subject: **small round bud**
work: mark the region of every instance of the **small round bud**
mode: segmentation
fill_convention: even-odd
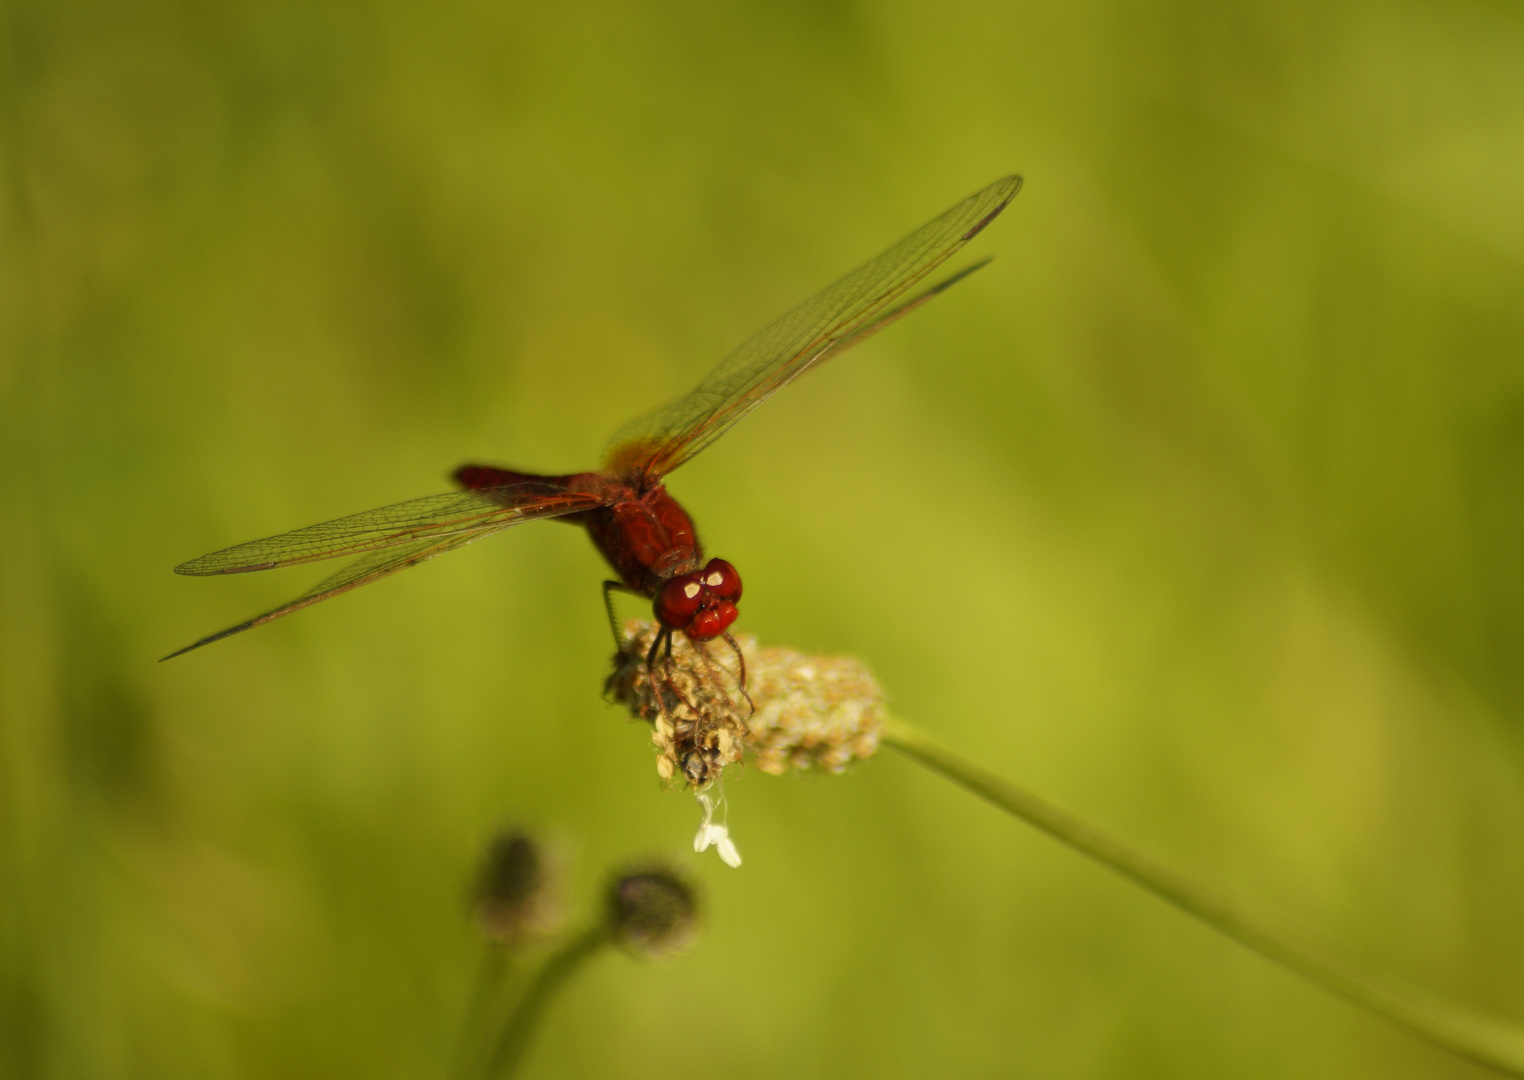
[[[522,831],[504,831],[491,841],[482,861],[474,892],[474,909],[477,922],[485,937],[511,946],[550,932],[559,921],[559,910],[552,896],[551,874],[544,851],[532,837]]]
[[[663,866],[655,866],[628,872],[611,883],[607,898],[607,916],[609,933],[615,942],[635,954],[653,958],[679,952],[692,944],[697,932],[697,900],[694,888],[673,870]]]

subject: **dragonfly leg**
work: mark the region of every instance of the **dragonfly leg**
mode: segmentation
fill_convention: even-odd
[[[745,687],[745,661],[737,643],[727,632],[724,636],[736,655],[739,663],[737,688],[748,706],[748,721],[755,713],[755,705]],[[699,647],[699,651],[704,661],[706,669],[716,686],[722,685],[727,674],[708,652],[707,648]],[[728,692],[726,692],[727,699],[732,700]]]
[[[602,593],[611,631],[614,637],[616,645],[616,650],[623,651],[624,645],[620,632],[611,593],[617,591],[639,596],[639,593],[620,582],[605,580],[602,584]]]
[[[671,630],[663,627],[657,633],[647,654],[646,661],[648,672],[654,672],[656,658],[663,642],[667,644],[667,655],[669,660],[671,655]]]
[[[654,684],[664,687],[671,699],[687,707],[694,716],[700,715],[699,707],[687,698],[677,686],[673,678],[673,630],[663,627],[653,641],[646,658],[647,669]],[[658,683],[657,678],[658,654],[663,651],[663,645],[665,649],[660,664],[662,674]],[[658,692],[658,705],[666,715],[665,698]]]
[[[686,707],[691,715],[696,717],[701,715],[697,705],[690,701],[676,685],[672,678],[669,664],[663,665],[665,687],[668,693],[675,702]],[[693,721],[688,721],[690,728]]]
[[[738,687],[748,706],[748,719],[755,714],[755,705],[746,688],[747,678],[745,657],[738,643],[728,631],[723,634],[724,639],[734,652],[738,662]]]

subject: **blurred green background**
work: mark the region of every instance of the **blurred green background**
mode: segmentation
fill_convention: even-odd
[[[0,1075],[22,1077],[410,1077],[440,1075],[451,1054],[479,950],[463,901],[481,843],[504,821],[544,826],[575,851],[583,903],[611,864],[634,853],[676,852],[708,888],[707,932],[694,954],[656,968],[606,956],[555,1006],[530,1065],[540,1077],[1467,1077],[1487,1075],[1327,997],[889,753],[840,778],[732,778],[730,821],[746,866],[683,854],[699,818],[692,798],[659,790],[646,733],[599,699],[608,650],[595,551],[575,530],[535,524],[166,666],[157,656],[307,589],[321,568],[218,580],[176,579],[173,564],[217,547],[447,488],[447,470],[473,459],[557,472],[589,468],[616,425],[685,389],[752,329],[998,175],[1023,171],[1027,188],[968,252],[996,263],[931,306],[783,393],[671,480],[709,543],[746,576],[742,627],[773,643],[867,659],[902,713],[1015,779],[1384,972],[1524,1020],[1524,16],[1497,2],[734,3],[10,2],[0,22]]]

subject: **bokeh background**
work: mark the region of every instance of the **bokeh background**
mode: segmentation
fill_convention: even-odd
[[[867,659],[902,713],[998,770],[1385,974],[1524,1020],[1524,19],[1516,5],[1475,0],[944,2],[613,3],[11,0],[0,22],[0,1075],[49,1078],[421,1077],[446,1069],[480,950],[463,899],[481,845],[501,823],[526,822],[558,835],[578,865],[571,893],[583,909],[608,867],[634,854],[672,852],[707,886],[707,932],[695,953],[660,967],[605,956],[553,1008],[529,1067],[543,1077],[1469,1077],[1486,1075],[1300,982],[888,752],[841,778],[732,778],[730,823],[747,861],[739,872],[684,852],[699,818],[692,798],[659,789],[646,733],[599,699],[608,646],[596,552],[574,529],[535,524],[163,667],[160,654],[305,590],[322,568],[217,580],[176,579],[169,567],[210,549],[438,490],[467,459],[562,472],[589,467],[616,425],[677,393],[769,318],[1000,174],[1022,171],[1027,188],[967,253],[997,261],[922,312],[783,393],[671,480],[709,542],[746,575],[743,627],[770,642]]]

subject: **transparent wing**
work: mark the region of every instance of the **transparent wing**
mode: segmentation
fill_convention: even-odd
[[[504,487],[454,492],[406,501],[223,549],[175,566],[175,573],[198,576],[249,572],[309,562],[465,533],[485,533],[530,520],[579,512],[598,505],[597,497],[565,490],[552,484],[524,483]]]
[[[815,363],[819,364],[869,337],[918,308],[936,296],[990,263],[993,258],[986,258],[973,264],[874,317],[872,321],[859,326],[848,335],[838,338],[816,358]]]
[[[651,481],[679,466],[708,445],[786,383],[928,299],[963,275],[956,277],[896,308],[895,302],[984,228],[1012,200],[1022,184],[1020,176],[1007,176],[987,186],[770,324],[721,361],[691,393],[625,426],[616,435],[604,457],[604,470],[627,479]]]
[[[311,605],[367,584],[508,527],[516,522],[507,522],[447,536],[420,539],[367,553],[292,601],[238,624],[203,638],[162,658],[167,660],[236,634],[262,625]]]

